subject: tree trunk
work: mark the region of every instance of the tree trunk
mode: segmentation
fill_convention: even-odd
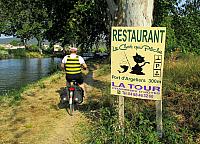
[[[140,26],[149,26],[149,28],[152,24],[153,18],[153,8],[154,0],[118,0],[118,11],[113,14],[113,10],[110,10],[112,16],[115,15],[116,17],[114,24],[116,26],[127,26],[131,27]],[[123,128],[124,122],[124,96],[119,96],[119,118],[120,126],[122,126]],[[136,101],[133,107],[134,112],[136,112],[137,114],[139,106],[138,105]],[[109,2],[112,0],[107,0],[109,8],[113,8],[109,4]]]
[[[25,49],[28,49],[27,42],[28,41],[27,38],[21,37],[21,41],[23,45],[24,47],[25,45]]]
[[[37,44],[40,54],[42,54],[42,38],[40,37],[36,37],[36,38],[38,42],[38,44]]]
[[[116,4],[114,1],[115,0],[107,0],[107,2],[112,20],[115,23],[112,23],[116,26],[150,26],[152,25],[153,17],[153,10],[154,0],[118,0]]]
[[[153,17],[153,8],[154,0],[126,0],[123,5],[124,9],[125,16],[124,19],[126,26],[150,26],[152,25]]]

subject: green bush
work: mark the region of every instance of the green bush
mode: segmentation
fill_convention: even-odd
[[[53,48],[49,47],[48,48],[43,50],[43,53],[46,54],[52,54],[53,52]]]
[[[21,90],[11,90],[0,95],[0,105],[6,103],[8,103],[10,105],[17,104],[21,99],[21,93],[23,92],[23,88],[19,89]]]
[[[52,74],[61,70],[61,67],[58,66],[58,64],[52,61],[49,65],[49,69],[48,67],[49,71],[49,74]]]
[[[9,49],[8,51],[10,55],[13,54],[15,58],[19,58],[26,57],[26,50],[24,49]]]
[[[26,51],[25,57],[30,58],[41,58],[43,56],[38,52],[31,52],[27,51],[29,52]]]
[[[0,46],[0,50],[4,50],[6,49],[2,46]]]
[[[17,40],[13,40],[9,43],[14,46],[18,46],[22,44],[21,41]]]
[[[163,118],[163,137],[164,138],[160,139],[157,133],[155,119],[156,119],[155,114],[155,110],[153,111],[148,108],[144,108],[141,112],[136,113],[129,111],[130,112],[125,111],[125,120],[124,129],[120,129],[118,119],[118,113],[117,109],[111,106],[107,106],[109,107],[102,107],[98,112],[98,116],[97,120],[94,125],[92,131],[90,131],[90,138],[87,142],[92,144],[95,143],[102,144],[106,143],[113,144],[119,143],[120,144],[128,144],[126,143],[140,144],[155,143],[153,144],[170,143],[177,143],[186,144],[190,143],[191,144],[195,143],[195,134],[189,129],[185,126],[185,127],[177,123],[177,119],[169,113],[167,112],[163,112],[164,117]]]
[[[166,35],[166,50],[164,51],[171,52],[175,50],[175,47],[176,49],[178,45],[177,44],[177,39],[175,35],[175,31],[174,31],[172,23],[173,19],[173,17],[171,16],[167,16],[169,17],[165,17],[161,23],[160,26],[162,27],[166,27],[167,32]]]
[[[0,46],[0,59],[4,59],[9,57],[9,55],[8,50],[7,50],[3,47]]]
[[[39,47],[36,45],[30,45],[27,50],[31,52],[39,52]]]

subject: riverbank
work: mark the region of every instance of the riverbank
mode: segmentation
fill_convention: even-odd
[[[20,103],[21,103],[23,93],[30,90],[31,89],[35,89],[33,88],[38,87],[42,89],[46,87],[44,83],[45,83],[46,80],[50,80],[51,82],[51,78],[53,82],[58,76],[59,79],[61,74],[58,72],[56,73],[55,73],[51,76],[46,76],[35,82],[33,82],[30,84],[26,84],[26,85],[21,87],[21,88],[13,90],[11,90],[5,93],[0,95],[0,106],[5,105],[9,106],[18,105]]]
[[[4,49],[0,49],[0,61],[1,59],[5,59],[20,58],[39,58],[48,57],[45,55],[43,55],[38,52],[33,52],[27,51],[24,49],[8,50]]]
[[[0,60],[3,59],[19,58],[43,58],[50,57],[52,56],[49,51],[45,50],[42,54],[38,49],[29,49],[31,48],[27,49],[23,48],[13,49],[6,49],[2,47],[0,47]]]
[[[80,132],[88,125],[88,121],[84,115],[78,111],[73,117],[69,116],[65,109],[59,109],[58,105],[60,100],[59,98],[59,94],[64,87],[65,83],[65,79],[64,75],[60,73],[57,73],[47,78],[45,78],[34,84],[28,86],[21,94],[21,100],[16,102],[15,105],[10,105],[9,101],[1,103],[0,105],[1,109],[0,112],[1,116],[0,121],[0,143],[10,144],[19,143],[23,143],[27,144],[31,143],[33,144],[42,143],[46,144],[63,143],[73,143],[78,144],[82,142],[85,137]]]
[[[42,144],[69,143],[78,144],[83,143],[87,143],[88,139],[88,135],[90,132],[91,123],[92,119],[88,118],[91,117],[88,115],[93,108],[95,103],[99,95],[101,95],[101,91],[96,88],[93,88],[93,84],[94,70],[96,66],[95,66],[89,62],[88,63],[90,70],[84,73],[86,90],[86,96],[84,100],[86,103],[82,104],[79,108],[79,110],[75,112],[73,116],[69,116],[69,115],[65,109],[60,108],[59,104],[60,100],[60,96],[65,86],[65,78],[64,74],[59,72],[43,79],[33,84],[29,85],[20,93],[20,98],[12,104],[8,97],[4,97],[4,101],[1,101],[0,106],[0,143],[11,144],[18,143],[33,144],[44,143]]]

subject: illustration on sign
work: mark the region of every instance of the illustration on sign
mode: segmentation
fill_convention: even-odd
[[[162,79],[163,67],[166,33],[166,28],[160,27],[112,27],[111,44],[111,94],[118,95],[126,96],[136,98],[156,100],[161,100],[162,98],[161,93],[162,95]]]
[[[139,75],[146,75],[141,71],[143,70],[142,67],[145,66],[146,63],[150,64],[150,62],[145,62],[144,60],[144,56],[143,58],[140,54],[139,56],[137,52],[135,56],[133,56],[133,58],[136,63],[136,65],[130,69],[133,70],[129,73]],[[130,66],[124,65],[120,65],[120,67],[124,70],[122,71],[118,70],[119,73],[122,73],[127,72],[127,71]],[[144,63],[142,65],[138,65],[141,63]]]

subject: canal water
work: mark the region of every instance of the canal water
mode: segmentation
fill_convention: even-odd
[[[0,95],[4,94],[9,91],[21,88],[21,87],[34,82],[48,75],[54,68],[60,64],[61,60],[62,59],[56,58],[34,58],[32,59],[12,59],[0,60]]]

